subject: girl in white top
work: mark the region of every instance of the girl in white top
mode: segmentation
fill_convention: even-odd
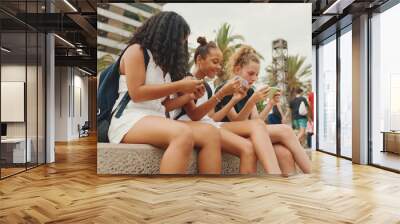
[[[202,88],[202,81],[183,79],[187,66],[188,61],[187,38],[190,32],[190,28],[184,19],[174,12],[161,12],[146,21],[142,26],[137,29],[127,49],[121,57],[120,68],[120,84],[119,88],[120,96],[116,103],[116,106],[127,91],[131,99],[120,118],[113,117],[111,121],[108,135],[111,142],[118,143],[150,144],[165,150],[160,166],[160,174],[182,174],[186,173],[189,160],[194,146],[200,148],[198,166],[200,173],[213,174],[219,174],[221,170],[221,161],[220,142],[217,129],[210,125],[185,123],[172,120],[165,117],[165,108],[163,104],[169,101],[167,96],[178,93],[192,93],[198,89]],[[147,68],[145,67],[143,50],[147,50],[150,58]],[[204,140],[203,136],[211,133],[216,135]]]

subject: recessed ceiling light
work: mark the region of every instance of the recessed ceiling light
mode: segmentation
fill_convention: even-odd
[[[10,53],[12,51],[4,47],[1,47],[1,50],[7,53]]]
[[[354,2],[356,0],[337,0],[327,8],[322,14],[342,14],[344,9]]]
[[[54,34],[56,37],[68,45],[74,48],[75,48],[75,45],[74,45],[65,39],[60,36],[56,34]]]
[[[64,1],[73,11],[78,12],[78,11],[68,0],[64,0]]]
[[[91,75],[93,75],[91,73],[78,67],[79,70],[86,74]]]

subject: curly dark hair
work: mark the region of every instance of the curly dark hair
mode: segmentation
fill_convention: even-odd
[[[135,44],[139,44],[142,48],[149,49],[151,52],[155,63],[165,72],[169,72],[173,82],[182,79],[187,74],[189,57],[187,38],[190,33],[190,27],[184,19],[183,17],[174,12],[165,11],[157,14],[148,19],[145,23],[136,30],[132,38],[129,42],[128,46]]]

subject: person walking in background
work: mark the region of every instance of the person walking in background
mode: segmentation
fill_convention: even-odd
[[[308,115],[307,132],[307,145],[310,149],[312,146],[312,137],[314,133],[314,121],[313,117],[314,107],[314,92],[312,91],[311,90],[308,94],[308,98],[309,106]]]
[[[293,129],[298,130],[299,130],[298,134],[297,136],[301,144],[304,144],[304,139],[306,132],[307,125],[308,119],[307,117],[308,111],[309,106],[306,98],[301,95],[304,91],[300,88],[298,88],[294,91],[296,91],[296,97],[292,100],[290,101],[289,106],[290,110],[287,112],[291,111]]]
[[[307,147],[310,148],[312,147],[312,137],[314,133],[313,132],[313,127],[314,125],[313,120],[309,119],[307,123],[307,130],[306,128],[307,136]]]

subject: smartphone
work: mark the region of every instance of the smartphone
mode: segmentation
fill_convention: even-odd
[[[248,81],[244,79],[239,76],[235,76],[234,79],[237,80],[241,80],[240,83],[241,86],[240,87],[244,89],[246,89],[248,86]]]
[[[276,94],[276,93],[280,91],[280,89],[276,87],[270,87],[270,90],[268,94],[269,94],[268,97],[270,99],[272,99]]]
[[[244,79],[242,79],[241,83],[241,87],[245,89],[248,87],[248,81]]]

